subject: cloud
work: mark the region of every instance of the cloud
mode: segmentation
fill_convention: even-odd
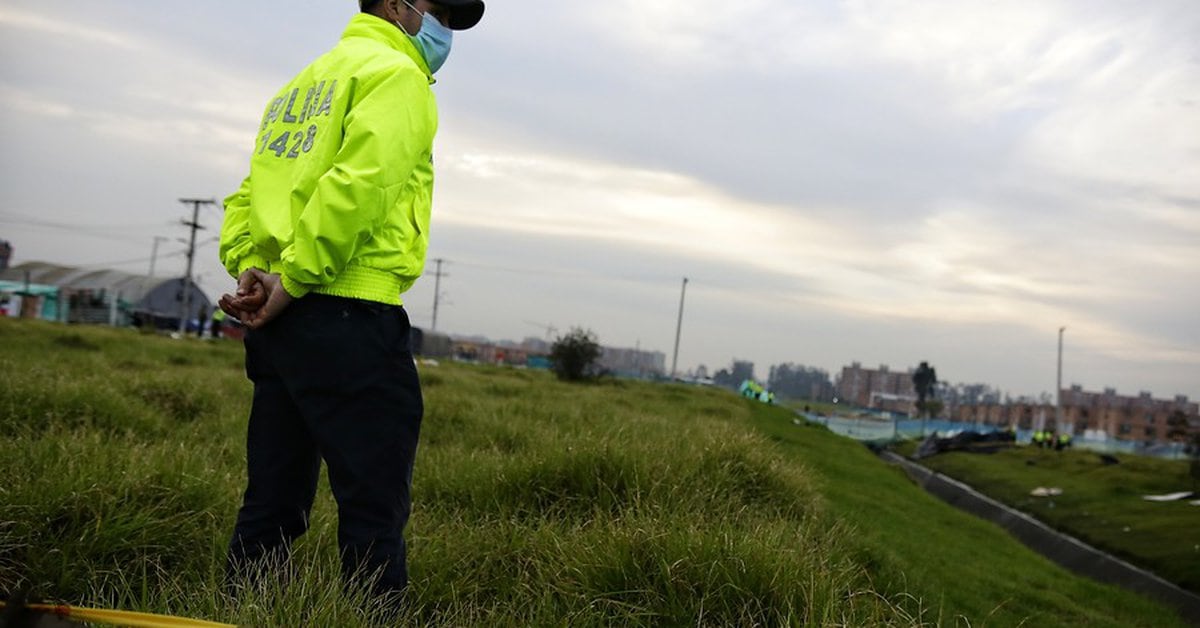
[[[0,9],[0,26],[14,28],[36,39],[43,53],[28,57],[27,69],[47,65],[36,81],[23,81],[18,88],[13,78],[0,83],[0,107],[21,112],[25,118],[67,118],[103,143],[126,150],[157,154],[162,162],[216,164],[233,176],[245,167],[245,156],[253,142],[254,123],[268,95],[278,81],[245,73],[235,74],[184,47],[175,47],[90,23],[74,22],[68,17],[45,18],[33,13]],[[79,61],[63,65],[53,63],[54,54],[71,50]],[[46,34],[55,39],[41,41]]]
[[[805,362],[831,368],[854,359],[903,365],[914,354],[1007,387],[1049,389],[1054,378],[1028,364],[1053,364],[1053,330],[1067,324],[1079,370],[1100,385],[1158,381],[1195,388],[1200,342],[1190,314],[1198,309],[1200,171],[1199,14],[1192,0],[1075,3],[1063,0],[939,3],[893,0],[786,2],[781,0],[566,3],[544,0],[490,13],[484,24],[456,39],[454,55],[435,86],[443,119],[434,154],[438,173],[431,253],[451,261],[445,319],[453,330],[516,337],[524,319],[592,325],[617,344],[670,348],[682,276],[692,279],[681,360],[721,366],[728,357]],[[67,222],[79,208],[158,226],[175,218],[178,195],[222,196],[240,180],[263,103],[296,70],[333,42],[352,5],[222,1],[136,8],[104,0],[53,17],[32,0],[14,0],[0,10],[1,47],[22,62],[0,65],[0,105],[6,138],[23,150],[5,154],[4,205]],[[406,299],[417,314],[429,310],[433,289],[427,276]],[[199,263],[216,283],[225,280],[208,253]],[[288,32],[262,28],[287,11]],[[89,252],[90,260],[131,258],[122,252]]]
[[[27,90],[10,85],[0,84],[0,102],[23,116],[43,116],[53,118],[67,118],[76,114],[75,108],[69,103],[50,100]]]
[[[1169,229],[1184,233],[1190,237],[1200,236],[1200,199],[1195,200],[1177,199],[1151,199],[1141,204],[1145,219],[1156,222]]]
[[[1054,269],[1063,245],[1060,230],[1051,228],[1031,239],[1031,225],[1004,219],[1004,210],[948,201],[899,238],[871,243],[863,233],[833,220],[798,217],[791,209],[745,202],[683,175],[571,159],[567,156],[466,152],[451,144],[439,165],[442,192],[440,223],[588,242],[593,248],[634,247],[676,257],[683,268],[702,260],[725,265],[727,274],[744,278],[726,281],[734,298],[744,302],[774,291],[767,285],[805,285],[803,293],[776,292],[795,307],[820,309],[866,320],[884,318],[930,324],[1015,326],[1033,331],[1067,320],[1105,356],[1126,358],[1139,351],[1164,361],[1183,362],[1198,357],[1196,351],[1174,347],[1168,339],[1095,314],[1108,303],[1121,300],[1152,302],[1159,293],[1156,285],[1143,280],[1125,281],[1110,273],[1098,273],[1105,280],[1091,280],[1068,269]],[[1160,263],[1185,272],[1198,253],[1146,245],[1146,264]],[[585,263],[579,257],[565,268]],[[486,196],[475,197],[471,191],[486,191]]]
[[[1200,118],[1194,111],[1200,96],[1200,48],[1194,35],[1200,23],[1195,11],[1179,11],[1177,3],[1163,2],[1135,6],[1098,6],[1086,16],[1077,15],[1072,4],[1060,2],[1026,2],[990,3],[985,11],[976,3],[935,4],[896,0],[857,0],[849,3],[852,22],[875,47],[880,56],[904,67],[905,71],[942,85],[940,93],[959,115],[982,118],[1020,111],[1036,112],[1020,154],[1024,167],[1077,180],[1150,187],[1176,194],[1195,193],[1195,171],[1200,162]]]
[[[39,37],[49,36],[78,45],[98,45],[130,52],[145,52],[148,48],[143,42],[127,33],[102,29],[97,27],[75,24],[59,17],[52,18],[10,7],[6,8],[0,7],[0,28],[18,30],[33,34]]]
[[[789,208],[758,204],[727,195],[709,185],[680,174],[584,160],[565,155],[477,152],[449,143],[443,146],[439,166],[441,220],[511,231],[629,243],[690,257],[715,260],[753,272],[758,270],[802,276],[815,274],[851,249],[852,237],[828,222],[797,215]]]

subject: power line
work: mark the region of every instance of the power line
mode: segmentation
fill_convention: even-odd
[[[46,229],[97,238],[126,242],[141,242],[144,238],[127,234],[112,233],[112,229],[129,228],[113,225],[86,225],[59,223],[51,221],[24,219],[8,219],[0,217],[0,224],[9,224],[40,229]],[[146,227],[150,225],[140,224],[135,227]]]
[[[489,271],[521,274],[528,275],[547,275],[552,276],[575,277],[584,276],[590,274],[576,271],[564,271],[525,267],[511,267],[489,264],[455,261],[457,265]]]
[[[117,223],[113,222],[94,223],[62,222],[47,220],[39,216],[7,211],[0,211],[0,221],[15,224],[27,224],[39,226],[58,227],[69,229],[127,229],[154,226],[164,226],[170,224],[170,221],[163,221],[158,225],[154,225],[145,221]]]
[[[173,258],[185,257],[188,253],[187,249],[182,249],[168,253],[160,254],[156,251],[150,256],[113,260],[109,260],[74,264],[72,265],[82,268],[86,268],[103,269],[118,266],[141,264],[158,260]],[[215,236],[196,243],[196,248],[198,249],[218,241],[219,237]],[[151,268],[151,274],[153,274],[153,265]],[[167,238],[158,238],[164,240]]]
[[[151,261],[155,257],[143,257],[137,258],[111,261],[107,261],[84,264],[80,266],[87,267],[101,267],[143,263]],[[170,258],[175,258],[187,255],[187,250],[180,250],[170,253],[156,255],[157,259]]]
[[[532,275],[574,278],[595,278],[616,281],[647,282],[651,281],[656,282],[675,281],[678,275],[644,275],[640,276],[626,275],[616,275],[593,271],[581,270],[565,270],[529,267],[518,267],[459,261],[455,259],[454,263],[459,266],[488,271],[526,275]]]

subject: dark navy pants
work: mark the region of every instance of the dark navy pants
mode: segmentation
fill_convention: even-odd
[[[411,510],[411,477],[424,405],[410,346],[410,323],[402,307],[312,293],[290,304],[278,318],[245,336],[246,372],[254,387],[247,441],[248,483],[229,549],[228,570],[231,576],[261,567],[263,559],[283,556],[290,543],[306,531],[323,458],[327,466],[331,487],[338,506],[338,538],[344,575],[380,572],[377,592],[398,591],[407,585],[406,549],[403,532]]]

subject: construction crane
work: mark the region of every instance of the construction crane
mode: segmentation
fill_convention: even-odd
[[[555,326],[551,324],[535,322],[536,321],[525,320],[524,323],[541,328],[545,331],[545,338],[547,342],[552,341],[554,334],[559,330]]]

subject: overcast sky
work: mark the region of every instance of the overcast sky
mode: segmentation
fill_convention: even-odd
[[[1015,395],[1054,390],[1058,329],[1065,325],[1064,384],[1200,398],[1200,5],[1194,0],[945,0],[678,0],[630,1],[492,0],[480,26],[459,36],[435,87],[441,112],[430,258],[445,259],[438,330],[518,340],[576,326],[591,328],[605,345],[663,351],[670,367],[682,278],[688,277],[679,369],[726,367],[733,358],[752,360],[761,379],[773,363],[795,362],[836,372],[853,361],[903,370],[927,359],[945,381],[986,383]],[[147,272],[156,236],[162,236],[155,274],[183,275],[184,197],[224,198],[244,176],[258,121],[269,97],[310,60],[333,45],[358,5],[351,0],[63,1],[4,0],[0,7],[0,234],[15,247],[14,263],[34,260]],[[215,258],[220,208],[203,209],[197,270],[201,285],[213,298],[233,286]],[[404,299],[415,324],[430,325],[435,281],[428,273]]]

